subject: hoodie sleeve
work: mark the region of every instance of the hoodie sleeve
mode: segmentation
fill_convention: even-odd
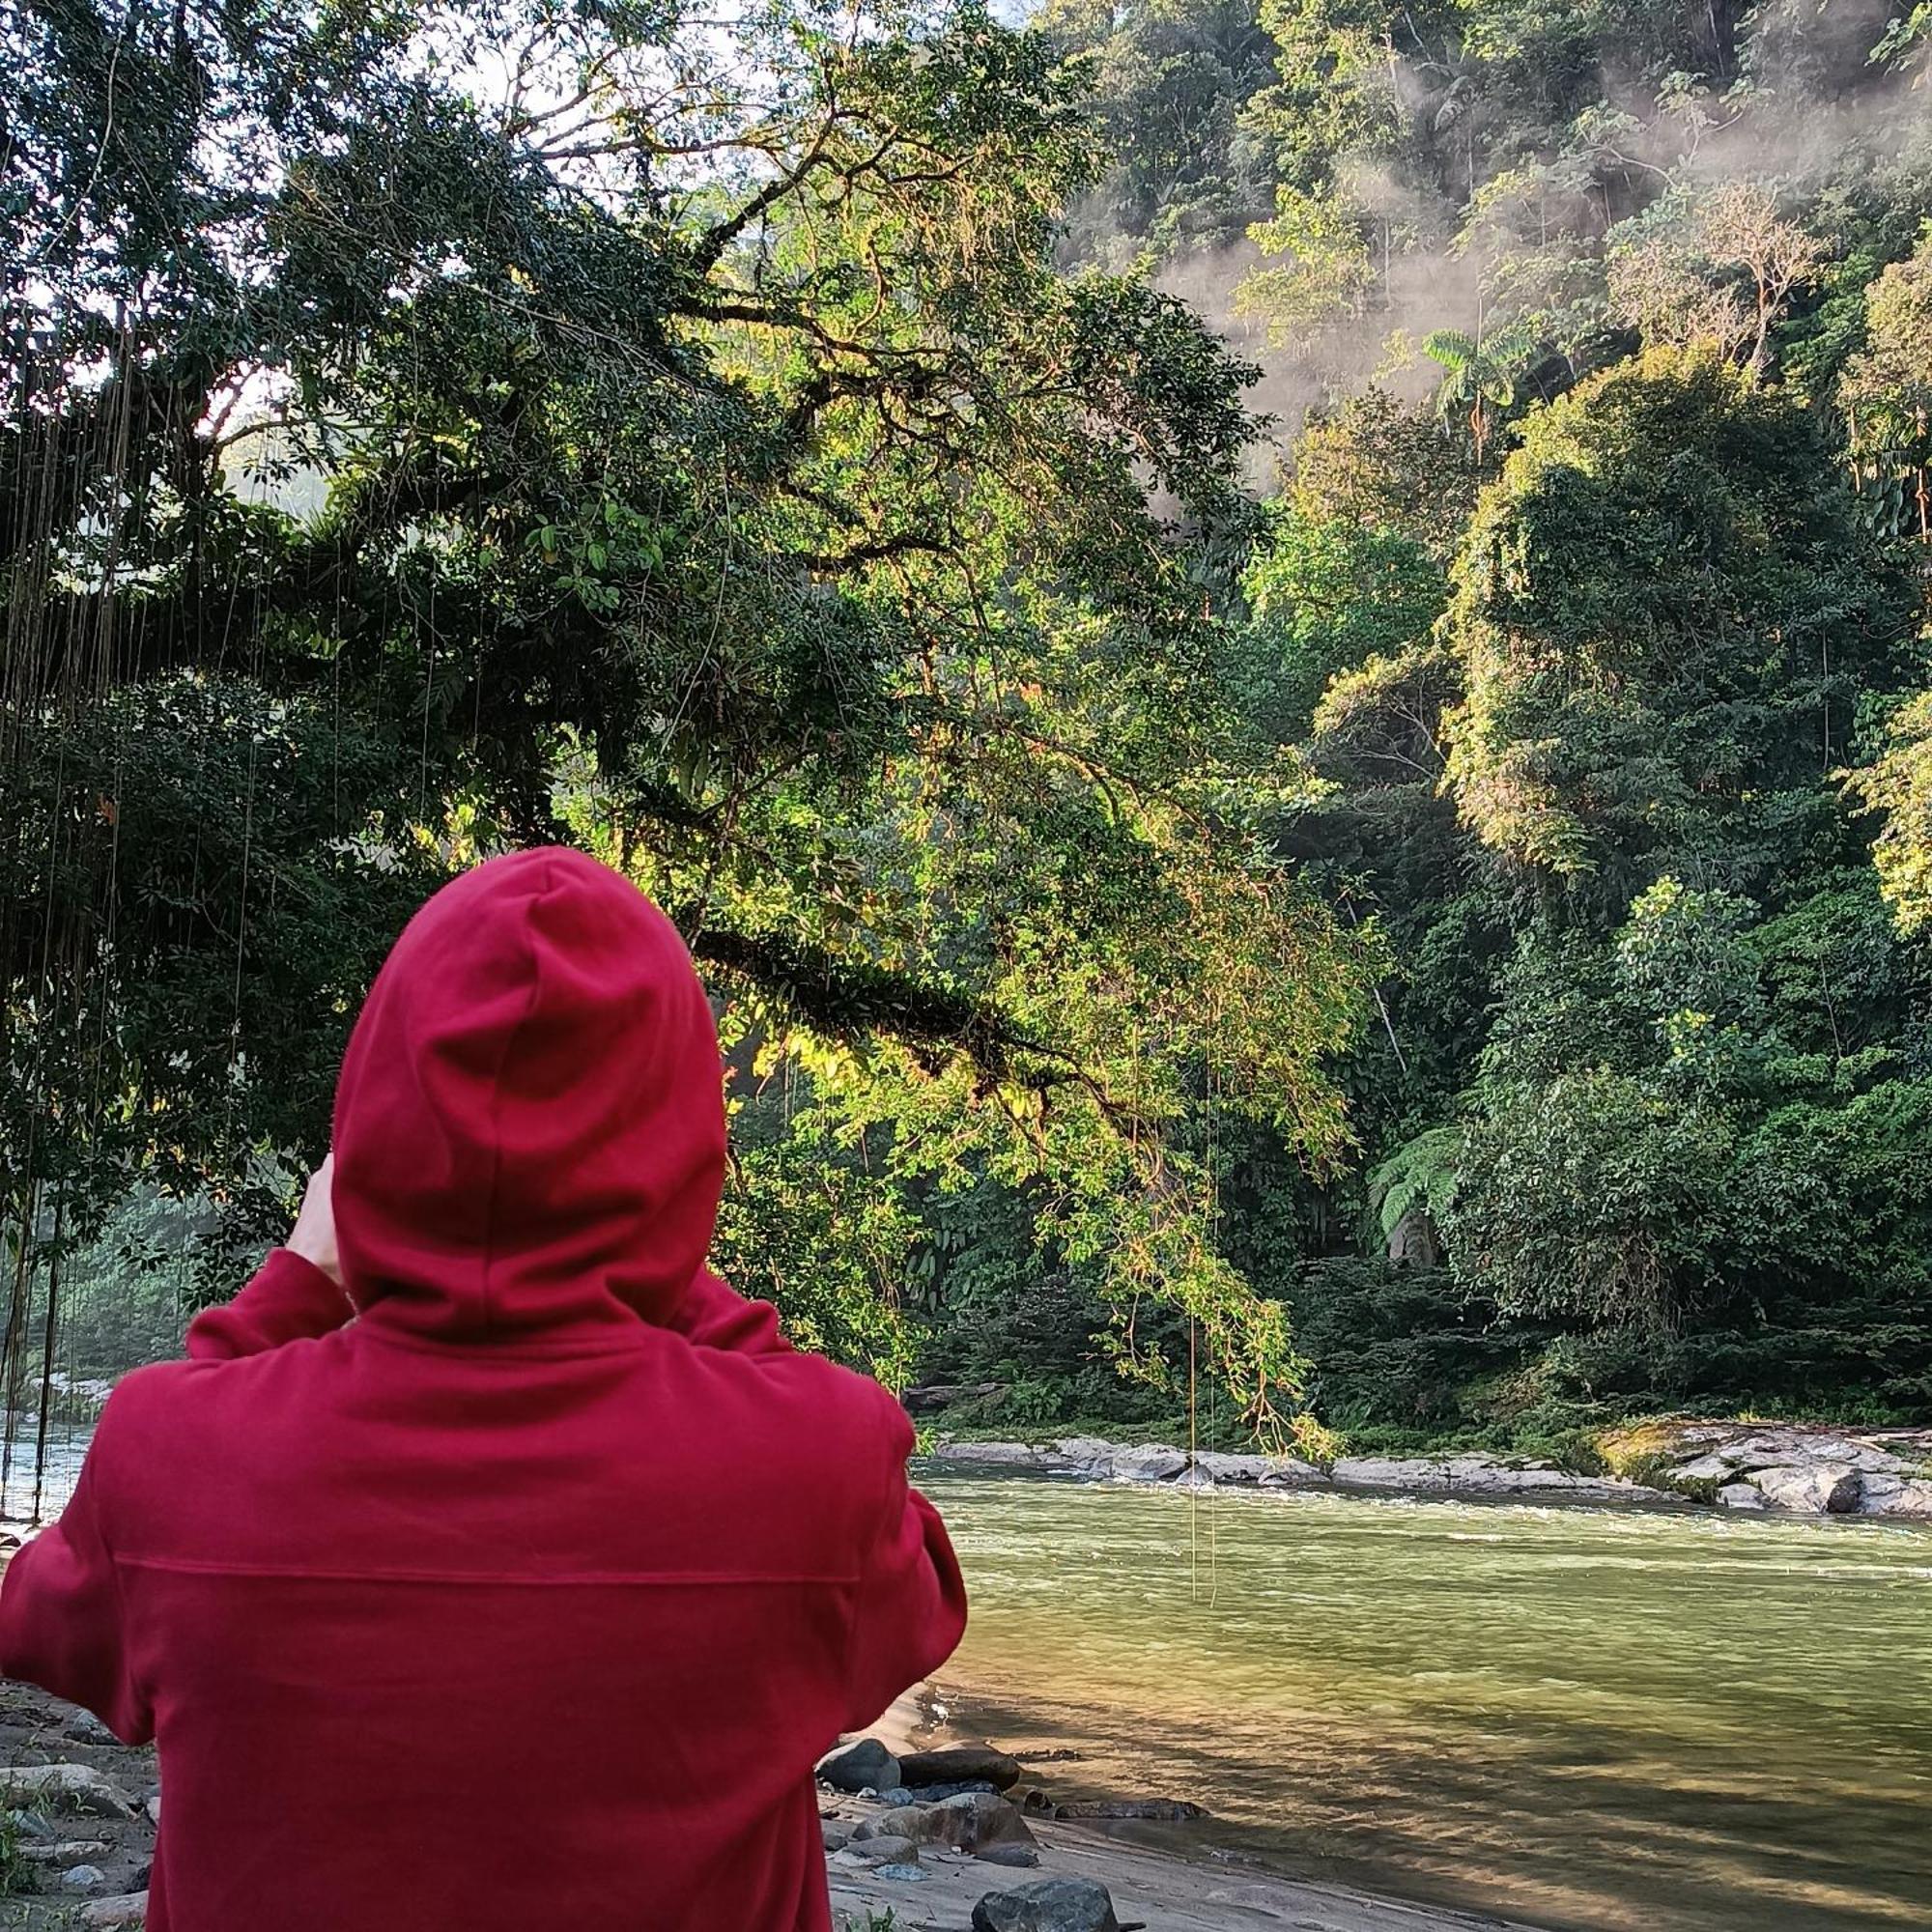
[[[60,1519],[14,1554],[0,1585],[0,1674],[31,1683],[94,1712],[127,1744],[144,1744],[154,1737],[153,1712],[131,1667],[120,1577],[103,1527],[99,1496],[100,1436],[96,1435],[73,1493]]]
[[[700,1267],[668,1325],[696,1347],[716,1349],[747,1355],[791,1354],[795,1351],[781,1331],[779,1313],[773,1304],[742,1297],[709,1267]]]
[[[892,1464],[885,1514],[873,1537],[857,1586],[845,1689],[844,1731],[859,1730],[873,1722],[899,1694],[936,1670],[955,1649],[966,1628],[967,1603],[961,1573],[947,1531],[937,1510],[909,1485],[903,1464],[915,1442],[910,1422],[894,1403]]]
[[[294,1340],[319,1337],[342,1326],[355,1312],[345,1290],[308,1261],[283,1246],[271,1251],[262,1266],[230,1303],[198,1313],[186,1329],[185,1351],[190,1359],[216,1360],[267,1351]]]

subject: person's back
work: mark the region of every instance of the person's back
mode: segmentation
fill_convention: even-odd
[[[716,1041],[701,991],[674,931],[628,886],[578,855],[542,852],[493,863],[440,894],[399,943],[359,1021],[337,1097],[334,1196],[346,1290],[283,1250],[234,1305],[196,1321],[186,1361],[136,1372],[111,1399],[68,1515],[18,1556],[0,1595],[0,1667],[91,1705],[127,1738],[158,1737],[165,1800],[148,1919],[155,1932],[527,1932],[532,1925],[817,1932],[830,1923],[810,1766],[826,1747],[944,1660],[963,1629],[964,1602],[944,1529],[903,1480],[911,1427],[876,1384],[785,1347],[770,1309],[742,1301],[702,1268],[724,1159]]]

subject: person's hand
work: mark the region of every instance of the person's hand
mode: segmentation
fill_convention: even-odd
[[[285,1245],[341,1286],[342,1280],[331,1197],[333,1156],[331,1151],[308,1179],[298,1220]]]

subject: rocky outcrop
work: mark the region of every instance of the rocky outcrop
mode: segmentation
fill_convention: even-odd
[[[1932,1431],[1843,1432],[1812,1427],[1688,1422],[1646,1425],[1631,1475],[1586,1475],[1541,1461],[1477,1453],[1429,1457],[1342,1457],[1325,1467],[1292,1457],[1185,1450],[1170,1445],[1120,1445],[1094,1437],[1067,1437],[1044,1444],[951,1441],[933,1451],[939,1461],[965,1466],[1196,1490],[1229,1487],[1314,1489],[1411,1495],[1591,1502],[1708,1502],[1733,1509],[1932,1518]]]
[[[1033,1844],[1033,1835],[1018,1808],[994,1793],[967,1791],[929,1804],[897,1807],[859,1826],[854,1830],[852,1849],[874,1835],[899,1835],[917,1844],[938,1844],[971,1855],[996,1844]]]
[[[1661,1465],[1653,1480],[1666,1490],[1689,1498],[1745,1510],[1773,1508],[1811,1514],[1932,1517],[1932,1431],[1884,1431],[1858,1433],[1809,1426],[1775,1426],[1711,1423],[1651,1425]]]

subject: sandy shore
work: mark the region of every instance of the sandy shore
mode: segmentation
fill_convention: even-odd
[[[1142,1924],[1151,1932],[1261,1932],[1261,1927],[1300,1932],[1535,1932],[1520,1922],[1374,1896],[1344,1888],[1286,1879],[1209,1850],[1197,1857],[1125,1843],[1089,1826],[1030,1817],[1040,1857],[1037,1870],[1009,1870],[930,1845],[921,1851],[922,1881],[886,1877],[837,1854],[829,1861],[835,1920],[858,1932],[891,1913],[895,1932],[968,1932],[974,1905],[988,1892],[1037,1877],[1064,1875],[1092,1879],[1109,1888],[1121,1925]],[[867,1734],[898,1755],[963,1740],[932,1721],[928,1688],[903,1695]],[[885,1807],[863,1800],[822,1795],[821,1812],[848,1822],[876,1815]]]

